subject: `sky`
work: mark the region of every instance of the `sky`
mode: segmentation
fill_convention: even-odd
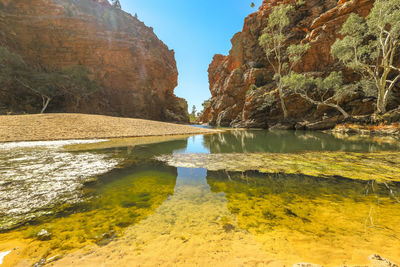
[[[155,33],[169,48],[174,50],[179,74],[178,79],[178,87],[174,90],[177,96],[185,98],[188,102],[190,112],[194,104],[199,112],[202,108],[203,101],[210,98],[207,69],[215,54],[228,54],[231,47],[230,40],[235,33],[242,30],[245,16],[257,11],[263,0],[253,0],[255,7],[251,7],[251,0],[138,0],[120,0],[123,10],[133,15],[137,13],[139,20],[143,21],[148,27],[153,27]]]

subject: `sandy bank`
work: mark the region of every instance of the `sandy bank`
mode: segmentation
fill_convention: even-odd
[[[210,133],[216,130],[205,129],[184,125],[154,121],[139,119],[114,117],[98,115],[76,114],[36,114],[33,115],[0,116],[0,142],[25,141],[61,140],[80,139],[94,139],[109,138],[132,137],[155,136],[193,134]]]

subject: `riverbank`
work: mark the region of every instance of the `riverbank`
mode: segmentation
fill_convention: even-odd
[[[371,125],[364,125],[348,123],[344,123],[346,124],[340,124],[330,131],[329,132],[344,134],[368,135],[377,136],[396,136],[400,137],[400,123],[385,124]]]
[[[0,116],[0,142],[33,141],[67,140],[78,139],[99,139],[110,138],[133,137],[156,136],[211,133],[216,130],[200,128],[184,125],[139,119],[114,117],[99,115],[77,114],[35,114],[33,115],[22,115]]]

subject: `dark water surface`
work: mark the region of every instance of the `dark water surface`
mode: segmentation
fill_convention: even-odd
[[[250,131],[234,131],[211,135],[202,135],[154,144],[69,152],[60,147],[0,147],[0,227],[5,231],[0,236],[0,252],[12,249],[9,245],[13,240],[34,240],[32,244],[40,249],[22,254],[33,259],[42,258],[46,247],[51,250],[47,257],[93,244],[100,248],[107,246],[136,247],[140,242],[141,252],[135,259],[139,262],[146,253],[154,253],[159,250],[158,256],[168,254],[174,255],[177,246],[182,250],[175,257],[188,257],[193,246],[205,253],[213,253],[211,244],[224,248],[221,253],[226,259],[239,253],[233,249],[239,246],[242,258],[263,256],[288,264],[305,261],[323,264],[364,263],[371,254],[377,253],[396,261],[400,261],[400,183],[395,181],[378,182],[373,179],[344,178],[341,174],[322,176],[281,171],[272,173],[262,171],[258,168],[242,171],[214,170],[205,165],[201,168],[188,168],[178,163],[170,167],[165,162],[157,160],[157,156],[166,155],[222,154],[219,160],[234,154],[241,161],[241,154],[258,154],[284,153],[288,156],[304,152],[315,153],[315,157],[323,153],[356,152],[355,157],[387,152],[392,156],[400,150],[400,140],[389,138],[370,138],[339,136],[321,133],[299,132],[274,132],[254,130]],[[136,243],[113,243],[130,235],[134,236]],[[43,162],[43,151],[48,151],[52,157]],[[156,246],[159,238],[163,238],[164,246]],[[43,187],[41,195],[31,188]],[[207,257],[201,253],[191,259]],[[10,203],[20,203],[10,210]],[[45,237],[40,234],[44,230],[50,235]],[[49,191],[57,201],[48,198]],[[354,163],[355,173],[358,163],[355,159]],[[212,259],[204,264],[213,264]],[[43,168],[50,171],[40,173]],[[80,164],[74,162],[78,157]]]

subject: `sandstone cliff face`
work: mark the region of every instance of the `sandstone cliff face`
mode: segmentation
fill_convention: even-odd
[[[104,0],[0,0],[0,44],[20,55],[28,62],[49,67],[60,68],[79,64],[88,67],[94,78],[102,83],[104,88],[82,102],[77,106],[68,99],[55,99],[48,108],[48,112],[76,112],[93,113],[171,121],[188,122],[187,105],[185,100],[176,97],[173,92],[177,84],[177,70],[173,51],[160,41],[151,29],[132,16],[120,10],[111,8],[110,4]],[[37,102],[26,96],[26,103],[18,103],[13,97],[13,93],[2,88],[2,97],[0,106],[6,106],[28,112],[37,110]]]
[[[221,126],[252,127],[268,128],[284,120],[274,83],[272,81],[273,74],[263,51],[259,45],[258,40],[267,23],[267,19],[273,7],[285,3],[294,3],[294,0],[265,0],[259,10],[246,18],[242,32],[237,33],[232,39],[232,48],[228,56],[216,55],[209,67],[209,74],[210,90],[212,95],[211,104],[204,113],[202,121]],[[330,48],[338,36],[342,25],[351,13],[355,12],[363,16],[368,15],[373,5],[374,0],[339,0],[306,0],[304,5],[296,7],[296,12],[292,15],[289,30],[289,43],[309,43],[311,47],[297,66],[296,72],[314,72],[320,75],[324,75],[333,70],[342,70],[341,66],[334,61],[330,54]],[[294,95],[288,95],[285,100],[289,113],[290,118],[293,122],[292,127],[298,122],[319,120],[325,114],[329,116],[335,116],[340,115],[333,109],[313,106],[298,96]],[[357,94],[342,103],[347,111],[354,115],[361,114],[368,114],[373,112],[373,101]],[[354,73],[344,70],[346,81],[354,79]],[[245,96],[251,84],[257,85],[258,90]]]

